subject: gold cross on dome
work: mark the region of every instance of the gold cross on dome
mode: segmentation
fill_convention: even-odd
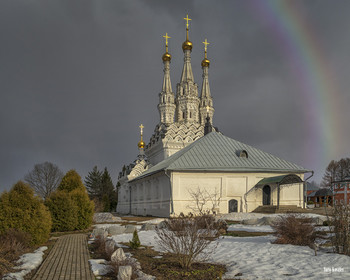
[[[139,127],[141,131],[141,135],[143,135],[143,130],[144,126],[141,124]]]
[[[186,18],[184,18],[186,21],[186,27],[188,30],[189,25],[189,21],[192,20],[188,17],[188,13]]]
[[[166,40],[166,46],[168,46],[168,39],[172,37],[170,37],[166,34],[168,33],[165,34],[167,35],[163,36]]]
[[[166,32],[166,35],[162,37],[164,37],[166,41],[166,52],[168,52],[168,39],[172,37],[170,37],[168,36]]]
[[[211,44],[207,42],[207,40],[206,38],[204,42],[202,42],[205,46],[205,52],[207,52],[207,45]]]

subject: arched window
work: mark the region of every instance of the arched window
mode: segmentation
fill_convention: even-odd
[[[185,119],[185,112],[183,110],[183,119]]]
[[[233,199],[229,201],[229,213],[232,212],[238,212],[238,201],[234,199]]]

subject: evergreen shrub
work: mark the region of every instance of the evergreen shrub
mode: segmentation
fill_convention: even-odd
[[[34,192],[28,184],[18,181],[9,192],[4,192],[0,197],[0,234],[3,234],[10,229],[15,229],[22,232],[30,234],[31,238],[29,243],[32,245],[40,244],[48,240],[52,224],[52,220],[49,212],[40,197],[34,196]]]
[[[62,180],[59,186],[58,185],[58,190],[66,191],[68,192],[72,191],[76,189],[86,189],[82,182],[80,175],[73,169],[69,171],[68,171],[62,179]]]
[[[74,170],[69,170],[63,178],[59,186],[57,191],[50,196],[46,203],[51,213],[53,221],[53,231],[64,231],[81,230],[86,229],[91,226],[94,212],[94,203],[90,200],[85,187],[82,182],[80,175]]]
[[[52,193],[45,203],[48,207],[50,211],[52,218],[53,223],[52,227],[52,231],[71,231],[75,230],[78,224],[78,206],[77,206],[69,193],[64,191],[57,191]]]
[[[133,237],[131,241],[129,241],[129,244],[132,249],[136,249],[140,247],[141,244],[139,238],[136,228],[133,233]]]
[[[73,190],[70,194],[71,198],[78,209],[77,218],[77,224],[75,228],[79,230],[85,229],[91,226],[93,221],[94,209],[94,205],[93,201],[90,200],[86,190],[84,189],[79,189],[81,188]]]

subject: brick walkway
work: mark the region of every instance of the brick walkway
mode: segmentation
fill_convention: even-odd
[[[89,255],[87,244],[86,235],[82,234],[71,234],[62,236],[58,239],[51,251],[32,279],[42,279],[49,280],[62,279],[67,280],[71,279],[78,280],[91,280],[95,279],[90,269],[88,261]]]

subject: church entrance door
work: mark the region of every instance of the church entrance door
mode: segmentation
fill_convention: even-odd
[[[263,187],[263,205],[271,205],[271,189],[269,185],[267,185]]]
[[[234,199],[233,199],[229,201],[229,213],[232,212],[238,212],[238,201]]]

